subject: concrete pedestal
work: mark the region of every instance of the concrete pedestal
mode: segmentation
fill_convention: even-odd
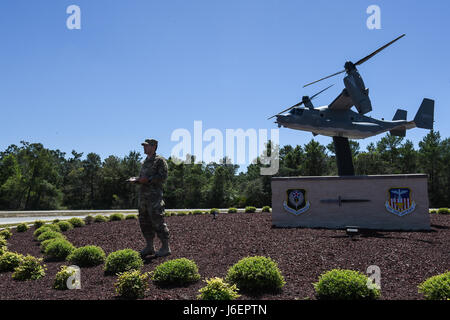
[[[299,227],[339,229],[354,226],[363,229],[390,230],[430,230],[430,226],[427,184],[427,174],[402,174],[396,175],[309,177],[272,177],[272,224],[277,227]]]

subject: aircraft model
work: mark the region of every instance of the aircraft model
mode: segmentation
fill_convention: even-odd
[[[407,110],[398,109],[391,121],[379,120],[363,115],[373,110],[367,89],[356,67],[368,60],[376,54],[404,36],[404,34],[397,38],[355,63],[347,60],[343,70],[308,84],[305,87],[344,72],[348,75],[343,78],[345,88],[331,104],[315,108],[311,102],[314,97],[329,88],[328,87],[311,97],[304,96],[301,102],[269,118],[276,117],[277,126],[312,132],[314,136],[321,134],[335,138],[360,139],[380,134],[387,131],[396,136],[405,136],[406,130],[416,127],[427,129],[433,129],[434,115],[434,100],[425,98],[412,121],[407,121]],[[354,105],[358,112],[350,110]],[[303,103],[306,108],[299,108]],[[288,114],[281,114],[288,111]]]

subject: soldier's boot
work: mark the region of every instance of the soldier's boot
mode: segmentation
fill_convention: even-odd
[[[162,246],[159,251],[157,251],[155,255],[158,257],[161,257],[166,256],[171,254],[171,251],[169,245],[169,239],[167,238],[163,238],[165,239],[160,239],[162,243]]]
[[[147,241],[147,245],[144,249],[140,251],[140,256],[143,258],[149,255],[154,255],[155,253],[155,251],[153,243],[153,239],[147,238],[146,241]]]

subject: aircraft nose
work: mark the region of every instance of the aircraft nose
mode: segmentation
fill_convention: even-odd
[[[286,124],[285,118],[286,120],[286,116],[282,115],[277,115],[276,118],[275,124],[276,122],[278,125],[278,127],[281,127],[285,122]]]

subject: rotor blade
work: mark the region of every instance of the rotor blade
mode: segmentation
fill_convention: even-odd
[[[368,60],[381,51],[395,42],[401,38],[405,36],[405,34],[402,34],[402,35],[393,40],[385,45],[381,47],[372,53],[356,62],[355,65],[359,65],[363,63]]]
[[[329,78],[337,75],[341,73],[345,72],[345,70],[341,70],[343,71],[340,71],[331,75],[328,76],[315,81],[307,84],[303,86],[303,88],[308,86],[310,85],[318,82]]]
[[[310,98],[311,101],[313,99],[321,93],[333,86],[335,85],[333,84],[331,85],[317,93]]]
[[[275,115],[272,116],[268,118],[268,120],[287,111],[291,110],[293,108],[301,105],[302,103],[303,105],[303,101],[300,102],[280,112]]]

